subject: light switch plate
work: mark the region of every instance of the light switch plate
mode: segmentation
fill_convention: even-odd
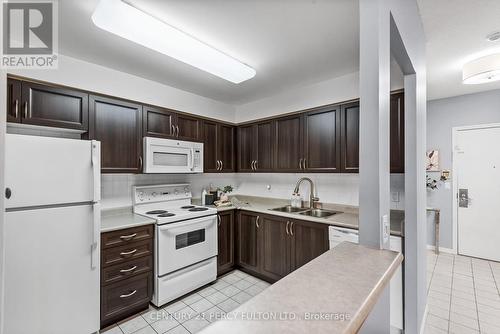
[[[384,215],[382,218],[382,228],[383,240],[384,244],[388,242],[390,234],[390,230],[389,217],[388,215]]]

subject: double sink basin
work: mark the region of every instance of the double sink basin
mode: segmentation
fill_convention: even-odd
[[[321,209],[300,208],[289,206],[291,205],[286,206],[270,209],[272,211],[282,212],[307,216],[318,218],[326,218],[343,212]]]

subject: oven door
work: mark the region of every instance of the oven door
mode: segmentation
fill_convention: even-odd
[[[144,159],[144,173],[191,173],[195,172],[195,143],[165,139],[148,137],[144,137],[144,150],[145,154]]]
[[[161,225],[157,225],[157,250],[156,254],[157,260],[158,275],[161,276],[204,260],[213,257],[217,255],[217,240],[216,215],[209,216],[188,220],[176,223]]]

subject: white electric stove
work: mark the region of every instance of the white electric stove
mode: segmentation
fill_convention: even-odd
[[[133,187],[134,205],[134,213],[156,219],[155,238],[155,256],[153,304],[159,307],[216,279],[217,269],[217,209],[191,205],[192,196],[189,184],[170,185],[140,186]]]

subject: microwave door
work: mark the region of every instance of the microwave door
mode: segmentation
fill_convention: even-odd
[[[191,171],[192,160],[192,153],[190,148],[151,145],[147,165],[146,173],[186,173]]]

